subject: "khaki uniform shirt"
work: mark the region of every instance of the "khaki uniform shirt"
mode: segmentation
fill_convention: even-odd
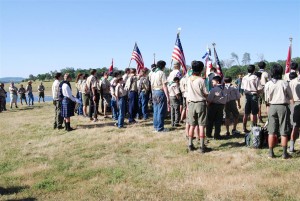
[[[130,75],[127,80],[125,86],[128,91],[133,91],[137,92],[138,91],[138,87],[137,83],[138,79],[137,76],[131,75]]]
[[[95,76],[94,75],[90,75],[87,79],[86,84],[89,91],[91,91],[92,88],[97,88],[97,80]]]
[[[225,88],[227,96],[227,102],[240,99],[241,96],[237,88],[234,87],[230,84],[225,84]]]
[[[218,86],[213,87],[210,92],[207,99],[208,102],[218,104],[226,104],[227,100],[227,96],[226,89],[224,89],[224,86],[220,85],[216,85]]]
[[[164,72],[160,70],[154,72],[153,73],[152,71],[150,79],[151,83],[151,86],[152,90],[163,90],[163,85],[167,83],[167,80]]]
[[[107,79],[103,79],[101,82],[101,87],[104,95],[105,94],[109,94],[110,92],[110,88],[111,84],[110,83]]]
[[[298,76],[298,77],[289,82],[290,87],[292,92],[293,98],[295,102],[299,102],[300,100],[300,76]]]
[[[18,89],[18,93],[21,94],[25,94],[26,93],[26,89],[23,87],[22,87]]]
[[[184,98],[185,97],[187,96],[187,88],[186,90],[187,86],[187,79],[188,79],[185,75],[180,81],[180,89]]]
[[[297,74],[298,76],[298,74],[295,70],[291,69],[290,72],[285,74],[284,77],[285,82],[286,81],[290,81],[289,74],[292,72],[296,72]]]
[[[293,95],[290,87],[287,81],[282,80],[278,80],[272,79],[266,83],[264,91],[265,93],[265,100],[267,103],[274,104],[289,104],[291,99],[293,99]]]
[[[43,85],[39,85],[38,90],[40,92],[44,92],[45,88]]]
[[[115,95],[118,97],[122,97],[127,95],[127,90],[126,92],[123,86],[123,84],[118,83],[115,89]]]
[[[262,70],[258,71],[262,73],[260,80],[261,85],[264,86],[266,86],[264,85],[268,82],[269,78],[269,74],[265,71]]]
[[[249,74],[243,77],[242,81],[241,88],[244,89],[246,94],[256,94],[261,90],[263,89],[263,85],[262,87],[260,80],[256,75],[252,74],[249,73]]]
[[[139,77],[141,78],[137,81],[138,91],[142,91],[145,92],[149,91],[150,87],[149,81],[148,77]]]
[[[195,102],[206,101],[206,97],[208,93],[206,88],[204,79],[199,76],[195,76],[193,75],[188,78],[187,79],[187,101],[190,102]]]
[[[170,97],[174,97],[179,94],[180,94],[180,92],[179,87],[177,83],[171,83],[173,84],[169,84],[168,87],[169,95]]]

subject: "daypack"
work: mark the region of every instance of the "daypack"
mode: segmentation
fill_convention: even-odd
[[[268,139],[268,131],[263,127],[253,126],[251,129],[251,131],[245,135],[245,142],[246,146],[251,148],[260,149],[267,145]]]

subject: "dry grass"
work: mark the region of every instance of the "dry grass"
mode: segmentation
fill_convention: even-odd
[[[97,128],[89,128],[89,125],[95,125],[88,120],[77,116],[72,119],[72,126],[81,125],[81,128],[69,133],[52,129],[53,107],[49,102],[32,107],[24,107],[0,114],[1,123],[0,160],[0,190],[6,189],[0,200],[19,199],[36,200],[300,200],[299,182],[300,152],[296,153],[293,159],[284,161],[280,157],[272,160],[266,158],[267,150],[256,150],[243,147],[243,138],[233,138],[228,140],[212,141],[207,145],[213,150],[203,155],[196,153],[187,153],[183,128],[163,134],[152,133],[152,127],[151,122],[142,122],[134,126],[128,126],[124,131],[111,126],[111,120],[102,120],[97,123]],[[282,153],[278,146],[275,151],[278,156]],[[298,142],[295,149],[300,150]]]

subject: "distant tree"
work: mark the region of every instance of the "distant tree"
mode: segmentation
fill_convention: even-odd
[[[232,60],[235,60],[236,64],[238,64],[240,67],[239,59],[238,55],[236,53],[232,52],[231,54]]]
[[[258,62],[263,61],[265,60],[264,55],[263,53],[258,53],[257,56]]]
[[[28,79],[31,80],[35,81],[36,79],[36,77],[34,75],[30,74]]]
[[[243,65],[249,65],[251,61],[250,54],[250,53],[245,52],[243,55],[243,60],[242,61]]]
[[[224,66],[226,68],[230,68],[233,64],[235,61],[232,59],[227,59],[225,60],[221,60],[221,66]]]

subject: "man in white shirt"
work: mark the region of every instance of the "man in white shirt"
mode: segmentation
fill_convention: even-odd
[[[55,80],[52,85],[52,91],[53,103],[55,107],[55,112],[54,125],[54,129],[58,128],[59,129],[63,129],[62,125],[63,123],[63,117],[60,115],[61,107],[60,91],[59,88],[60,82],[62,79],[62,74],[60,73],[56,73],[55,78]]]

